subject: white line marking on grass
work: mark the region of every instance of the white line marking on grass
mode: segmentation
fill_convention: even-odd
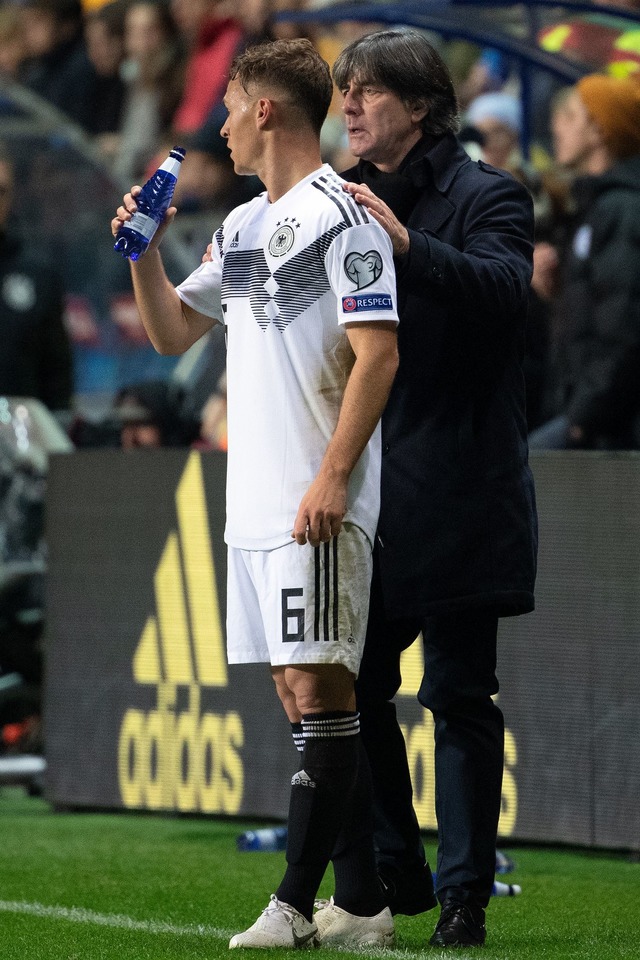
[[[151,920],[147,921],[136,920],[125,915],[113,914],[101,914],[84,908],[53,906],[36,903],[8,901],[0,901],[0,912],[20,914],[64,920],[74,922],[156,934],[171,934],[179,936],[188,935],[227,939],[233,935],[233,931],[228,931],[208,925],[188,925],[182,926],[160,921]]]
[[[366,954],[367,960],[370,958],[376,958],[376,960],[424,960],[424,953],[398,948],[376,947],[364,946],[359,948],[355,947],[331,946],[330,949],[348,953],[361,953]],[[457,960],[463,960],[462,956]]]
[[[176,925],[164,921],[136,920],[125,915],[115,914],[101,914],[87,909],[75,907],[50,906],[39,903],[0,900],[0,912],[29,915],[37,917],[58,919],[73,922],[155,934],[169,934],[177,936],[193,936],[208,937],[227,941],[236,932],[206,925]],[[367,947],[362,949],[368,960],[424,960],[423,953],[411,950]],[[351,954],[360,952],[358,948],[332,947],[331,949]],[[465,960],[461,954],[459,960]]]

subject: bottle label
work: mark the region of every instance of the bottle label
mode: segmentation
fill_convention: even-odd
[[[181,161],[175,158],[169,157],[161,165],[158,170],[164,171],[172,175],[173,175],[176,179],[180,170]]]
[[[149,241],[152,239],[156,231],[158,225],[153,219],[138,211],[133,215],[131,220],[128,224],[129,227],[139,233]]]

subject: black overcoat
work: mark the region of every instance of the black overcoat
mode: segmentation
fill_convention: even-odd
[[[508,174],[471,160],[453,135],[446,135],[434,144],[421,143],[410,152],[399,172],[410,180],[414,200],[409,215],[399,213],[410,231],[409,255],[396,261],[400,318],[399,335],[400,366],[383,419],[382,503],[377,548],[382,571],[386,612],[390,617],[421,616],[457,608],[490,607],[502,617],[532,610],[537,548],[537,522],[534,485],[528,462],[523,373],[526,309],[532,267],[533,215],[529,192]],[[341,176],[348,180],[367,182],[384,199],[384,178],[371,179],[371,165],[364,162]],[[387,199],[393,209],[398,178]]]

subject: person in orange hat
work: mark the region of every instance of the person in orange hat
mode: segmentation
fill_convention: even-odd
[[[556,157],[558,162],[579,172],[597,174],[606,172],[618,161],[640,153],[640,82],[630,78],[614,78],[598,74],[592,74],[581,78],[567,99],[555,112],[553,129]],[[574,155],[571,139],[579,148],[581,155]]]
[[[564,253],[558,258],[559,286],[552,325],[548,399],[549,420],[531,434],[528,442],[532,449],[558,449],[572,447],[591,449],[634,449],[640,447],[640,273],[638,266],[640,233],[640,82],[594,74],[582,78],[557,104],[552,117],[555,158],[558,164],[577,176],[572,186],[575,214]]]

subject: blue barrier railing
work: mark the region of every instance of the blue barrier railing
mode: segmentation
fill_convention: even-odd
[[[640,10],[573,0],[559,4],[552,0],[535,0],[522,4],[515,4],[510,0],[423,0],[418,2],[379,3],[373,2],[356,2],[338,3],[317,9],[282,11],[275,17],[275,21],[325,23],[329,24],[346,21],[409,26],[434,32],[446,39],[460,39],[482,47],[492,48],[509,57],[515,64],[519,73],[523,111],[522,147],[525,157],[529,152],[531,131],[532,72],[540,70],[567,84],[574,83],[594,67],[544,49],[538,43],[538,33],[542,25],[539,14],[545,9],[554,11],[556,21],[560,13],[598,15],[640,25]],[[517,36],[488,15],[493,10],[501,10],[513,8],[525,30],[526,36]],[[473,8],[473,18],[469,17],[469,7]]]

